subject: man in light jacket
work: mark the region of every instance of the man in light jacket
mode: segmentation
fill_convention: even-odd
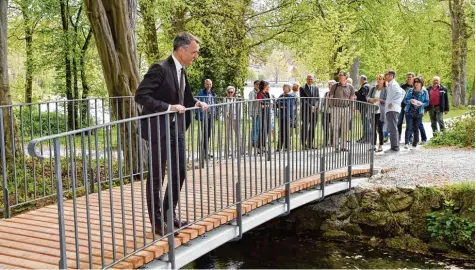
[[[384,152],[389,153],[395,153],[400,150],[399,143],[399,135],[397,125],[399,116],[401,109],[401,104],[405,94],[405,92],[399,85],[395,79],[396,72],[392,70],[388,70],[385,74],[385,79],[388,83],[387,94],[385,104],[387,124],[391,144],[391,148]]]

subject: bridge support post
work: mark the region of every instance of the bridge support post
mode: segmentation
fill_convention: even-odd
[[[325,182],[325,170],[325,155],[323,154],[320,158],[320,186],[321,194],[322,198],[324,198]]]
[[[66,245],[65,236],[65,227],[64,212],[63,189],[62,185],[63,185],[62,179],[61,164],[60,147],[60,143],[59,138],[54,138],[54,153],[55,163],[56,183],[57,187],[56,188],[57,195],[58,213],[59,236],[60,244],[60,254],[59,269],[67,269]]]
[[[6,149],[5,143],[4,132],[3,113],[3,109],[0,108],[0,141],[2,145],[1,151],[2,155],[2,171],[3,181],[4,203],[4,217],[6,218],[10,218],[11,216],[10,210],[9,195],[8,185],[7,181],[6,162],[5,148]]]
[[[285,203],[287,207],[287,211],[286,211],[285,215],[289,215],[291,210],[290,199],[290,192],[291,194],[290,185],[290,170],[289,165],[287,165],[285,171]]]

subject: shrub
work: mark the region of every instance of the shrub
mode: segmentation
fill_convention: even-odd
[[[444,210],[432,212],[427,215],[427,220],[428,224],[427,229],[431,236],[432,237],[446,242],[456,247],[462,247],[474,254],[475,234],[475,224],[470,219],[459,214],[459,209],[457,209],[453,200],[445,200],[444,205]],[[474,206],[468,210],[472,211],[474,216]]]
[[[430,141],[428,145],[433,147],[442,146],[472,147],[473,149],[475,146],[475,118],[474,113],[470,113],[447,122],[447,130],[442,133],[435,133],[433,137]]]

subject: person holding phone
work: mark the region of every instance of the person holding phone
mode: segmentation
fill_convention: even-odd
[[[430,103],[429,96],[427,90],[423,87],[424,81],[422,77],[418,77],[414,79],[414,88],[410,88],[407,92],[404,101],[406,105],[405,108],[405,118],[407,123],[405,137],[405,149],[409,148],[410,135],[413,133],[413,137],[412,148],[411,150],[415,150],[419,141],[419,126],[422,120],[424,113],[424,108]]]

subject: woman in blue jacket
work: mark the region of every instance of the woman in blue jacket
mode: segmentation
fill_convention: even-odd
[[[406,104],[405,109],[406,128],[405,137],[405,149],[409,149],[409,142],[411,134],[413,134],[412,150],[416,149],[417,145],[419,141],[419,126],[422,120],[424,113],[424,109],[429,103],[429,98],[428,93],[423,86],[425,81],[420,76],[414,79],[414,88],[408,89],[407,93],[404,100],[405,104]]]

